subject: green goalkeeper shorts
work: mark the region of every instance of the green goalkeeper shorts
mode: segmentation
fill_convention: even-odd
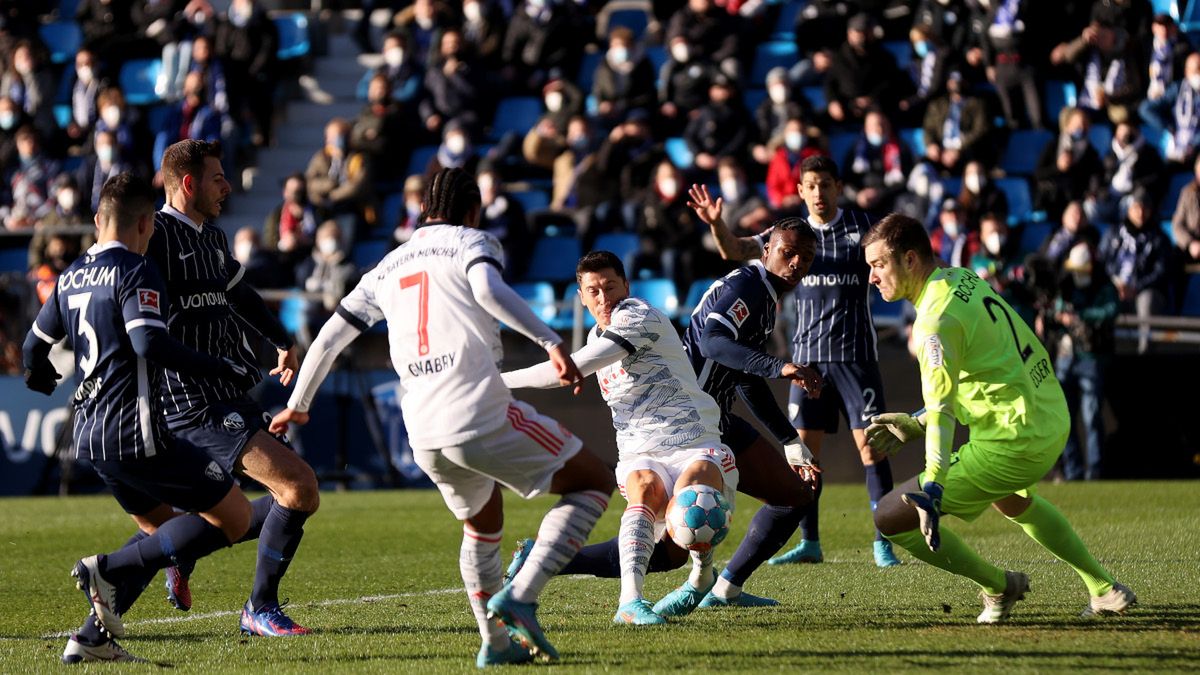
[[[953,455],[944,487],[941,512],[971,522],[996,501],[1014,494],[1029,498],[1035,494],[1035,484],[1053,468],[1066,442],[1066,435],[1052,443],[1041,443],[1023,448],[1008,442],[1001,448],[999,443],[992,441],[967,442]],[[923,472],[918,480],[921,485],[925,482],[925,476]]]

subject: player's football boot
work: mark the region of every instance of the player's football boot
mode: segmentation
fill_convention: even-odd
[[[1026,593],[1030,591],[1030,585],[1028,576],[1021,572],[1005,571],[1006,587],[1004,593],[993,595],[981,591],[980,596],[984,604],[984,609],[977,618],[977,622],[983,624],[999,623],[1007,619],[1017,602],[1024,599]]]
[[[248,601],[242,611],[240,623],[240,631],[247,635],[254,635],[268,637],[280,637],[306,635],[313,631],[296,623],[284,613],[283,607],[287,603],[266,605],[258,610],[253,610]]]
[[[770,598],[753,595],[744,591],[731,598],[723,598],[718,596],[711,592],[705,595],[698,607],[702,608],[739,607],[760,607],[775,606],[780,605],[778,601]]]
[[[663,617],[671,617],[686,616],[695,610],[706,595],[712,588],[716,581],[715,574],[712,582],[703,589],[698,589],[685,581],[680,587],[669,593],[657,602],[653,607],[653,612]]]
[[[667,623],[666,619],[654,611],[649,602],[643,598],[639,598],[620,605],[613,619],[613,623],[617,624],[636,625],[640,626],[647,625],[662,625]]]
[[[891,542],[886,540],[876,540],[874,543],[874,559],[877,567],[884,568],[901,565],[901,561],[895,555]]]
[[[1104,595],[1090,598],[1089,604],[1080,615],[1085,618],[1107,615],[1117,615],[1124,614],[1127,609],[1137,604],[1137,597],[1131,589],[1115,581],[1112,589]]]
[[[167,597],[168,602],[177,609],[184,612],[189,611],[192,605],[192,601],[189,584],[189,577],[178,567],[172,566],[165,569]]]
[[[556,650],[545,636],[536,617],[537,603],[519,603],[511,597],[511,586],[506,586],[487,602],[488,618],[501,620],[510,632],[536,655],[541,655],[551,660],[557,660],[559,656]]]
[[[768,564],[773,565],[808,563],[819,563],[823,562],[823,556],[819,540],[802,540],[798,545],[785,553],[768,560]]]
[[[98,557],[94,555],[78,561],[70,574],[76,578],[76,587],[83,592],[94,612],[102,629],[114,637],[124,637],[123,621],[116,608],[117,588],[100,575]]]
[[[534,539],[525,538],[518,540],[516,549],[513,554],[512,560],[506,570],[503,577],[503,585],[509,585],[522,568],[531,552],[535,542]]]
[[[534,655],[526,648],[512,639],[504,650],[495,650],[488,644],[482,645],[477,656],[476,664],[478,668],[485,668],[491,666],[526,663],[534,660]]]
[[[99,661],[118,662],[131,662],[146,663],[146,660],[132,655],[114,640],[108,639],[98,645],[87,645],[80,641],[77,635],[71,635],[62,656],[62,663],[70,665],[85,662]]]

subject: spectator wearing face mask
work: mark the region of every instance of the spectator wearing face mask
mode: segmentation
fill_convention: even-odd
[[[1064,209],[1059,227],[1050,233],[1039,249],[1039,255],[1050,262],[1054,269],[1062,269],[1068,255],[1074,246],[1080,243],[1089,243],[1094,249],[1100,242],[1100,232],[1088,219],[1082,203],[1078,201],[1072,201]]]
[[[7,167],[12,166],[17,157],[16,138],[17,130],[24,126],[31,124],[31,120],[10,97],[0,95],[0,166]]]
[[[682,131],[690,117],[696,113],[707,101],[710,82],[717,73],[717,67],[708,60],[708,56],[691,45],[686,37],[681,35],[669,40],[669,58],[660,71],[658,98],[660,104],[659,109],[664,133],[676,135]]]
[[[755,112],[756,134],[751,152],[753,159],[760,164],[768,165],[774,156],[776,148],[782,143],[789,120],[797,118],[807,118],[807,108],[796,95],[787,78],[787,71],[781,67],[776,67],[767,73],[766,82],[767,97],[761,102]]]
[[[1183,79],[1168,88],[1163,96],[1155,102],[1142,104],[1139,109],[1142,120],[1148,127],[1168,133],[1169,139],[1166,151],[1166,158],[1169,162],[1187,165],[1198,155],[1196,151],[1200,144],[1200,52],[1193,52],[1186,58]]]
[[[899,101],[898,105],[903,119],[915,125],[920,123],[924,118],[929,102],[942,95],[946,85],[948,68],[951,52],[941,44],[940,38],[929,26],[917,24],[909,30],[909,38],[915,58],[911,62],[908,75],[911,82],[911,93]]]
[[[512,279],[519,279],[523,277],[529,262],[529,252],[531,248],[531,239],[527,216],[523,207],[506,189],[500,177],[494,170],[485,169],[478,172],[477,181],[480,190],[482,211],[480,215],[479,228],[500,240],[505,253],[505,276]]]
[[[94,214],[98,208],[101,190],[105,182],[110,178],[120,173],[133,170],[132,165],[123,158],[114,133],[107,131],[96,131],[93,142],[94,154],[85,157],[76,174],[76,181],[81,191],[82,201]]]
[[[183,98],[177,103],[170,106],[156,134],[153,155],[153,160],[156,173],[154,179],[154,185],[162,185],[161,164],[163,154],[170,145],[182,140],[218,141],[222,138],[223,116],[209,105],[204,86],[203,76],[198,72],[191,72],[184,79]]]
[[[923,122],[926,158],[941,170],[956,174],[971,160],[995,155],[988,147],[991,125],[986,105],[982,99],[965,94],[962,74],[954,70],[948,77],[945,86],[945,95],[934,99],[929,103]]]
[[[937,224],[930,234],[930,241],[933,252],[945,265],[955,267],[970,267],[972,261],[979,252],[981,247],[978,231],[970,225],[965,213],[956,200],[948,197],[943,203],[939,212]]]
[[[86,235],[71,235],[54,231],[64,226],[92,226],[92,213],[80,198],[80,192],[73,177],[61,173],[55,180],[52,186],[53,208],[42,217],[35,225],[34,234],[29,246],[28,267],[35,271],[48,262],[60,273],[64,268],[51,261],[54,252],[51,246],[52,237],[61,236],[67,246],[64,250],[83,251],[94,242],[94,236],[90,233]],[[74,256],[69,260],[65,260],[66,265],[70,263]]]
[[[1200,156],[1193,163],[1193,179],[1181,190],[1172,220],[1172,231],[1175,244],[1183,255],[1185,263],[1200,262]]]
[[[1062,129],[1057,139],[1051,140],[1042,151],[1034,175],[1036,182],[1035,208],[1046,211],[1051,220],[1058,218],[1067,202],[1085,198],[1094,178],[1102,173],[1103,169],[1098,153],[1088,140],[1089,120],[1085,111],[1078,108],[1066,108],[1062,114]]]
[[[94,126],[96,132],[108,132],[112,134],[119,149],[120,156],[130,161],[138,155],[138,148],[134,130],[136,114],[127,107],[123,91],[115,85],[105,87],[101,90],[97,100],[100,115]]]
[[[273,100],[278,66],[277,54],[279,41],[278,29],[261,5],[251,0],[233,0],[227,13],[216,22],[214,37],[215,51],[226,67],[230,113],[256,146],[270,145],[272,137]]]
[[[1123,222],[1107,231],[1100,243],[1099,258],[1117,291],[1122,310],[1135,312],[1141,320],[1165,311],[1169,287],[1168,264],[1172,246],[1154,218],[1155,211],[1147,193],[1136,190],[1132,196]],[[1138,354],[1148,351],[1150,330],[1144,325],[1139,328]]]
[[[359,225],[370,226],[374,223],[374,193],[372,189],[370,159],[366,154],[351,150],[348,145],[350,128],[349,122],[342,118],[335,118],[326,125],[324,132],[324,146],[313,155],[305,172],[309,197],[321,217],[336,219],[348,246],[354,241]]]
[[[574,215],[580,230],[586,230],[597,207],[616,198],[617,194],[616,187],[610,182],[605,180],[600,169],[597,150],[599,146],[592,125],[586,117],[578,116],[569,121],[566,139],[567,149],[554,160],[551,208],[557,210],[569,209]]]
[[[375,72],[388,78],[392,97],[402,103],[414,102],[422,91],[422,71],[411,57],[407,38],[402,32],[394,31],[384,37],[382,53],[383,62]]]
[[[743,25],[740,17],[734,17],[710,0],[687,0],[686,4],[671,16],[666,29],[666,38],[669,45],[675,37],[685,37],[688,45],[705,55],[727,75],[736,76],[741,70],[739,63],[741,55],[740,33]]]
[[[1072,429],[1062,455],[1063,472],[1066,480],[1093,480],[1102,477],[1104,428],[1102,410],[1105,392],[1105,375],[1114,350],[1114,330],[1118,307],[1117,292],[1105,274],[1090,244],[1081,241],[1072,247],[1063,264],[1053,315],[1046,323],[1047,341],[1056,357],[1055,370],[1064,391],[1072,417]],[[1084,442],[1081,446],[1075,430],[1082,427]]]
[[[223,64],[212,52],[212,40],[208,36],[198,35],[192,42],[191,59],[188,72],[198,72],[202,78],[208,103],[211,107],[227,118],[229,112],[228,87]]]
[[[1010,230],[1005,220],[993,214],[984,214],[980,222],[979,232],[980,248],[971,258],[969,266],[980,278],[988,282],[997,293],[1004,293],[1012,279],[1015,268],[1020,265],[1020,261],[1016,260],[1009,236]]]
[[[425,175],[427,181],[444,168],[460,168],[470,173],[474,173],[479,163],[479,156],[464,127],[458,121],[452,121],[446,128],[442,142],[428,164]]]
[[[504,80],[522,91],[539,91],[548,78],[549,71],[556,68],[563,73],[577,72],[585,28],[572,3],[563,3],[550,0],[526,0],[514,3],[514,10],[510,20],[501,53],[501,61],[506,65],[503,71]]]
[[[393,18],[393,24],[397,30],[405,33],[408,38],[408,43],[411,48],[410,53],[418,66],[426,66],[430,61],[430,57],[436,55],[436,44],[439,33],[453,25],[451,10],[447,5],[437,0],[416,0],[411,4],[397,12]]]
[[[428,132],[432,135],[441,135],[444,126],[453,121],[473,132],[478,127],[480,120],[477,112],[483,105],[482,87],[475,71],[474,62],[462,50],[461,32],[452,29],[444,32],[439,40],[437,57],[430,61],[424,81],[427,96],[420,102],[419,111]]]
[[[784,128],[782,142],[775,150],[768,167],[766,182],[768,203],[772,209],[797,207],[801,202],[797,187],[800,183],[801,167],[804,160],[812,156],[825,154],[810,135],[803,119],[797,117],[788,120]]]
[[[866,114],[863,131],[843,162],[845,169],[845,196],[859,208],[868,211],[890,211],[897,196],[904,191],[911,166],[911,157],[893,133],[888,119],[877,109]]]
[[[403,243],[409,240],[417,228],[421,227],[422,202],[425,190],[425,182],[423,177],[419,175],[411,175],[406,179],[403,192],[404,206],[400,213],[398,222],[394,223],[393,239],[399,243]]]
[[[745,154],[750,139],[748,115],[739,97],[736,97],[733,82],[722,74],[717,74],[712,80],[709,90],[709,102],[701,108],[696,116],[689,121],[683,137],[694,157],[695,167],[703,171],[714,171],[720,158],[730,157],[740,160]]]
[[[649,60],[637,45],[631,30],[625,27],[617,27],[610,32],[609,47],[596,69],[592,92],[597,102],[597,112],[603,126],[610,128],[624,118],[628,111],[634,108],[650,108],[656,103],[655,72]]]
[[[635,261],[635,269],[651,271],[654,275],[672,279],[680,292],[686,292],[694,278],[700,274],[716,276],[715,270],[724,269],[718,256],[714,261],[704,254],[703,242],[705,232],[699,231],[696,218],[687,205],[688,199],[682,175],[674,165],[665,159],[656,166],[651,189],[646,192],[638,210],[637,233],[639,237],[639,251]]]
[[[491,0],[465,0],[462,6],[463,14],[462,29],[465,42],[470,45],[474,54],[485,64],[498,64],[504,41],[506,19],[499,3]]]
[[[404,161],[411,149],[409,145],[410,139],[406,131],[406,120],[402,106],[391,98],[388,80],[382,73],[376,73],[369,82],[367,103],[360,111],[353,124],[349,143],[353,150],[360,151],[368,155],[375,170],[373,178],[380,191],[393,192],[403,177]]]
[[[29,229],[53,208],[50,187],[52,182],[60,172],[60,165],[43,152],[36,130],[31,126],[25,126],[18,130],[16,137],[18,160],[15,164],[6,168],[0,191],[0,222],[9,230]]]
[[[232,249],[233,257],[245,271],[244,280],[255,288],[284,288],[290,285],[290,280],[286,278],[274,252],[263,247],[258,230],[250,225],[239,229],[235,234]]]
[[[751,236],[759,234],[768,227],[771,215],[766,203],[748,182],[745,170],[735,158],[727,157],[720,160],[717,171],[718,183],[724,205],[724,217],[737,236]]]
[[[1123,204],[1136,189],[1144,190],[1154,201],[1158,199],[1164,166],[1162,161],[1154,147],[1146,142],[1137,128],[1127,122],[1117,125],[1109,150],[1103,160],[1104,173],[1097,178],[1090,196],[1084,205],[1090,220],[1111,223],[1120,219]]]
[[[535,166],[552,169],[556,160],[568,147],[567,133],[569,121],[583,112],[583,93],[573,84],[554,73],[543,88],[544,114],[525,136],[522,145],[522,153],[526,161]]]
[[[336,309],[338,304],[355,285],[361,274],[353,262],[349,260],[342,242],[344,238],[335,221],[327,221],[318,227],[315,246],[310,256],[301,262],[296,269],[296,285],[309,293],[320,294],[320,299],[306,301],[306,331],[302,331],[300,339],[308,345]]]
[[[980,162],[972,161],[967,164],[964,173],[962,188],[958,197],[958,203],[962,208],[967,221],[973,228],[977,228],[981,219],[984,214],[991,213],[1007,221],[1009,207],[1006,194],[996,186],[989,176],[985,168]]]
[[[65,131],[67,142],[70,147],[84,146],[91,138],[93,128],[99,117],[97,102],[100,86],[100,80],[94,53],[84,49],[76,53],[74,61],[74,81],[71,87],[71,111],[70,120]]]
[[[53,115],[54,83],[52,75],[40,62],[31,41],[27,40],[17,40],[8,59],[8,67],[0,77],[0,94],[9,97],[28,115],[39,132],[48,137],[58,129]]]
[[[263,246],[269,250],[276,251],[284,263],[290,265],[309,252],[317,226],[317,214],[308,197],[306,180],[303,174],[297,173],[289,176],[283,181],[283,202],[269,213],[265,220],[263,230]]]

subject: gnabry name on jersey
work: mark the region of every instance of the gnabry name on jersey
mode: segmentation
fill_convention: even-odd
[[[409,363],[408,370],[412,376],[417,377],[424,375],[436,374],[448,369],[454,365],[456,359],[454,353],[447,353],[438,356],[423,360]]]
[[[65,272],[59,276],[57,283],[60,292],[80,288],[98,286],[114,286],[117,275],[117,267],[105,266],[103,267],[84,267],[71,271]]]

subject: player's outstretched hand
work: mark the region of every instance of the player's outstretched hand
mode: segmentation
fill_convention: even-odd
[[[926,431],[918,419],[906,413],[884,413],[871,418],[870,423],[865,432],[868,445],[874,450],[876,454],[889,457],[897,454],[905,443],[924,437]]]
[[[806,365],[789,363],[784,366],[781,372],[781,377],[791,379],[794,385],[804,388],[810,398],[819,398],[823,385],[822,376],[814,369]]]
[[[270,371],[269,375],[279,375],[279,379],[282,385],[286,387],[290,385],[299,369],[299,363],[295,347],[284,350],[278,350],[278,366]]]
[[[943,488],[940,484],[933,482],[925,482],[922,487],[922,491],[905,493],[902,497],[902,501],[916,509],[920,520],[920,529],[931,551],[937,551],[940,546],[940,538],[939,525]]]
[[[792,442],[784,445],[784,450],[787,461],[803,480],[815,490],[821,470],[817,461],[811,451],[803,441],[798,438]]]
[[[560,344],[554,347],[548,351],[550,361],[554,364],[561,386],[575,385],[573,393],[577,395],[581,393],[583,376],[571,357]]]
[[[269,431],[274,434],[283,434],[287,432],[290,422],[299,425],[304,425],[309,421],[310,417],[309,413],[296,411],[290,408],[286,408],[274,416],[269,426]]]
[[[25,384],[30,390],[42,393],[48,396],[52,394],[57,385],[58,381],[62,376],[48,363],[43,366],[36,366],[32,369],[25,369]]]
[[[703,223],[710,225],[721,219],[723,207],[723,198],[719,197],[714,201],[711,196],[706,185],[700,184],[693,184],[689,190],[689,200],[686,206],[693,209]]]

